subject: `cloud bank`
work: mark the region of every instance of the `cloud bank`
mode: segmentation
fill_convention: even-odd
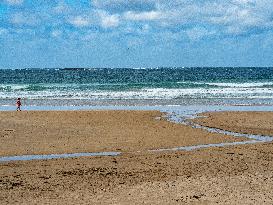
[[[23,0],[4,0],[2,5],[16,6],[20,5],[24,8],[18,13],[18,8],[11,9],[10,13],[2,14],[2,18],[9,21],[1,24],[8,29],[20,24],[32,26],[37,25],[53,25],[60,24],[69,26],[70,25],[77,27],[88,27],[91,25],[101,27],[102,29],[106,28],[119,29],[122,33],[122,29],[126,29],[130,25],[135,24],[135,28],[148,24],[155,28],[156,33],[158,30],[181,31],[189,32],[199,30],[199,33],[203,31],[205,37],[208,33],[218,35],[240,35],[253,32],[262,32],[273,28],[273,0],[225,0],[221,1],[211,0],[196,1],[188,0],[174,0],[170,1],[160,0],[94,0],[84,4],[79,3],[75,5],[69,1],[37,1],[37,4],[24,2]]]
[[[155,53],[163,52],[165,48],[169,49],[167,54],[173,58],[171,51],[182,49],[190,52],[203,53],[197,49],[204,50],[211,47],[216,51],[223,52],[224,48],[228,48],[227,53],[236,49],[237,44],[243,47],[242,52],[256,48],[268,49],[272,46],[273,12],[273,0],[168,0],[83,0],[79,1],[69,0],[0,0],[0,41],[7,45],[13,45],[14,41],[21,42],[32,42],[50,47],[48,42],[57,40],[69,48],[75,45],[75,49],[87,45],[93,47],[100,45],[121,49],[126,47],[126,52],[138,51],[137,55],[142,57],[141,49]],[[253,48],[249,45],[253,42]]]

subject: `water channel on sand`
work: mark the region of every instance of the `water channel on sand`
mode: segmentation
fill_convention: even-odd
[[[199,145],[178,147],[168,148],[160,148],[153,150],[147,150],[153,152],[176,151],[190,151],[195,149],[199,149],[211,147],[218,147],[247,144],[250,144],[273,141],[273,136],[267,136],[248,134],[239,133],[227,131],[219,129],[202,126],[191,122],[186,120],[195,118],[200,113],[206,112],[225,111],[273,111],[273,106],[91,106],[93,107],[85,106],[58,106],[46,107],[30,106],[23,109],[30,111],[40,110],[158,110],[164,113],[166,113],[166,117],[172,122],[185,124],[197,129],[204,129],[208,131],[208,132],[217,133],[234,136],[235,137],[242,137],[249,138],[249,141],[237,142],[224,143],[212,144],[203,144]],[[38,155],[5,156],[0,157],[0,162],[18,161],[37,160],[44,160],[62,158],[88,157],[97,156],[118,156],[122,154],[122,152],[93,152],[88,153],[66,153],[60,154]],[[10,111],[15,109],[11,106],[0,106],[0,111]]]

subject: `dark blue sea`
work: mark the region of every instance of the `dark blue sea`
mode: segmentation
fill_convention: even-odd
[[[18,97],[21,97],[23,105],[32,106],[90,106],[97,105],[101,106],[116,105],[126,106],[167,105],[273,105],[273,68],[242,68],[238,67],[234,68],[213,68],[209,67],[191,68],[183,68],[73,68],[39,69],[0,69],[0,106],[8,106],[13,105]]]

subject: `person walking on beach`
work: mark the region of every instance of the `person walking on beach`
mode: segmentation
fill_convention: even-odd
[[[21,98],[18,98],[16,103],[17,109],[16,107],[16,111],[21,111]]]

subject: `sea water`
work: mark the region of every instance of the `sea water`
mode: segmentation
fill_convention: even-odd
[[[139,69],[135,68],[73,68],[39,69],[0,69],[0,105],[2,108],[6,106],[14,106],[15,100],[21,96],[23,106],[118,106],[147,106],[214,105],[273,105],[273,68],[220,68],[200,67],[198,68],[145,68]]]

